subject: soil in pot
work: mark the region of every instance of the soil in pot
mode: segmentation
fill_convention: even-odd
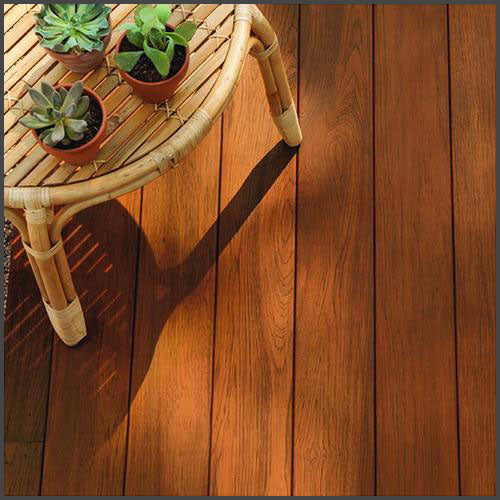
[[[186,58],[186,48],[180,45],[176,45],[174,51],[174,56],[171,65],[169,74],[164,77],[159,74],[154,65],[145,54],[142,55],[137,63],[134,67],[128,74],[132,77],[143,82],[152,83],[166,80],[176,75],[182,67]],[[137,47],[130,42],[126,37],[121,44],[120,48],[120,52],[138,51]]]
[[[84,132],[84,137],[78,141],[71,141],[65,145],[60,143],[53,148],[64,150],[69,150],[78,148],[90,142],[98,133],[102,123],[102,111],[100,105],[93,97],[89,95],[90,99],[88,112],[85,118],[88,128],[86,132]],[[44,130],[42,129],[38,131],[40,133]]]

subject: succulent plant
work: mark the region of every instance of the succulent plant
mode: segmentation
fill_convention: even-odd
[[[159,74],[164,77],[168,75],[174,54],[175,45],[180,45],[186,47],[196,32],[196,27],[195,23],[188,21],[181,23],[172,33],[166,29],[167,22],[171,15],[172,10],[170,5],[160,4],[154,8],[150,5],[142,4],[135,9],[135,23],[127,23],[118,28],[118,30],[127,30],[127,37],[130,43],[141,50],[126,52],[120,52],[115,55],[115,61],[118,67],[124,71],[130,72],[144,53],[154,65]]]
[[[50,84],[43,82],[41,86],[41,92],[30,88],[29,93],[35,105],[27,116],[23,117],[20,121],[23,125],[29,128],[40,130],[39,137],[46,145],[53,147],[60,143],[65,145],[72,141],[82,140],[88,127],[85,119],[89,106],[90,100],[88,96],[82,95],[84,87],[82,81],[78,81],[68,90],[62,88],[55,90]]]
[[[108,20],[108,14],[112,11],[108,6],[97,4],[44,4],[38,13],[34,14],[36,21],[35,33],[39,35],[41,39],[40,45],[44,47],[59,53],[75,52],[80,53],[103,50],[103,38],[111,32]]]

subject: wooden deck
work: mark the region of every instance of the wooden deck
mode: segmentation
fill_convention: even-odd
[[[60,495],[351,495],[355,494],[486,495],[495,494],[495,82],[495,6],[278,6],[262,7],[276,28],[299,109],[305,140],[297,151],[281,143],[267,111],[256,61],[249,60],[240,85],[220,123],[181,167],[137,192],[80,214],[66,231],[66,244],[87,320],[89,338],[72,350],[57,340],[51,330],[19,240],[14,245],[5,334],[5,388],[6,494]]]

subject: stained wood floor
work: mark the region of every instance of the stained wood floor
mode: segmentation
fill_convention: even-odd
[[[277,31],[303,125],[304,143],[295,151],[281,143],[269,117],[256,62],[249,61],[238,89],[222,120],[182,166],[138,192],[80,214],[66,231],[66,244],[87,320],[89,338],[75,349],[66,348],[52,333],[19,241],[15,242],[5,330],[5,387],[6,493],[57,495],[261,495],[351,495],[355,494],[486,495],[495,494],[495,82],[495,6],[263,6]]]

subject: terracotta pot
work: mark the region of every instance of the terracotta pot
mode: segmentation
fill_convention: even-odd
[[[178,72],[173,77],[157,82],[146,82],[133,78],[130,74],[120,70],[120,73],[122,77],[144,101],[151,103],[157,103],[165,101],[172,96],[177,88],[184,78],[188,70],[190,57],[189,56],[189,50],[186,46],[186,57],[184,63]],[[122,43],[125,39],[127,32],[124,32],[120,37],[115,51],[120,52]],[[167,24],[167,26],[173,30],[173,27]]]
[[[110,28],[110,32],[103,40],[103,50],[99,51],[95,50],[91,52],[87,52],[79,54],[63,53],[58,53],[46,48],[45,49],[48,54],[54,59],[60,62],[69,70],[78,73],[86,73],[100,66],[105,56],[105,51],[111,40],[111,22],[108,16],[108,21]]]
[[[37,130],[31,129],[39,145],[49,154],[72,165],[79,166],[85,165],[89,163],[97,157],[101,145],[105,138],[107,126],[107,114],[106,109],[102,100],[93,90],[84,87],[84,93],[98,102],[102,113],[102,122],[98,132],[91,141],[75,149],[62,149],[55,147],[51,147],[43,143],[39,138]],[[63,87],[69,90],[71,85],[55,86],[56,90]]]

